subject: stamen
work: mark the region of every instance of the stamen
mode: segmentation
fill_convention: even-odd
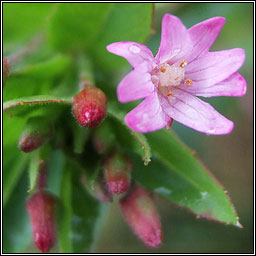
[[[173,94],[170,90],[167,95],[168,99],[170,99]]]
[[[163,73],[166,72],[166,68],[165,65],[163,65],[160,67],[160,71]]]
[[[159,81],[159,77],[155,75],[152,75],[151,78],[152,83],[156,86],[157,84],[158,86]]]
[[[194,82],[190,79],[185,79],[185,82],[184,83],[188,86],[192,85]]]
[[[172,117],[167,124],[166,127],[167,130],[169,130],[173,122],[173,121]]]
[[[184,68],[187,64],[188,63],[184,60],[182,60],[179,66],[182,68]]]
[[[155,67],[152,71],[153,73],[157,73],[161,70],[160,69],[159,67]]]

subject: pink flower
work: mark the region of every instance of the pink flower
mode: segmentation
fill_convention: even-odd
[[[139,132],[151,132],[162,128],[171,123],[173,119],[198,131],[210,134],[226,134],[231,132],[233,127],[233,122],[229,120],[217,112],[211,105],[200,100],[197,96],[207,97],[220,96],[243,96],[246,91],[246,84],[245,80],[237,71],[243,64],[245,57],[244,50],[238,48],[214,52],[208,52],[211,47],[225,22],[225,19],[221,17],[215,17],[207,20],[195,25],[188,30],[178,18],[167,13],[162,20],[162,34],[160,47],[155,57],[146,46],[133,42],[119,42],[113,43],[107,46],[107,51],[126,58],[133,67],[133,69],[120,83],[117,90],[118,98],[120,102],[127,102],[145,98],[140,104],[126,115],[125,120],[128,126],[132,129]]]

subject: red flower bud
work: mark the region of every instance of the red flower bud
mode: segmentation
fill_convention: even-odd
[[[46,120],[42,117],[34,117],[29,119],[24,129],[19,141],[18,145],[19,149],[26,153],[30,152],[37,149],[38,148],[42,145],[52,136],[53,132],[53,128],[51,124]]]
[[[76,119],[81,126],[84,126],[89,128],[98,126],[103,120],[104,119],[106,115],[107,103],[107,98],[105,94],[99,89],[94,87],[88,87],[73,97],[73,112]]]
[[[105,178],[109,191],[113,194],[118,194],[129,191],[131,180],[131,175],[132,165],[128,157],[116,152],[116,153],[110,155],[106,157],[104,164],[104,170]]]
[[[3,86],[4,86],[8,78],[9,74],[9,66],[6,58],[3,58]]]
[[[157,247],[161,244],[162,240],[162,235],[161,224],[159,216],[151,195],[145,190],[141,187],[137,187],[126,197],[121,200],[120,201],[121,208],[124,216],[127,222],[131,227],[137,236],[147,245],[151,247]]]
[[[45,192],[38,192],[32,196],[27,202],[26,206],[29,214],[33,232],[34,241],[40,251],[47,252],[54,246],[56,239],[55,221],[54,216],[54,207],[56,200],[52,195]]]
[[[89,181],[87,179],[85,175],[83,175],[81,179],[82,184],[84,185],[88,193],[96,199],[101,202],[108,202],[112,201],[112,197],[109,193],[104,186],[103,182],[97,179]]]

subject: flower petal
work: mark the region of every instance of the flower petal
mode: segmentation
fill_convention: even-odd
[[[190,62],[198,57],[207,53],[212,45],[216,39],[223,26],[225,23],[225,18],[221,17],[216,17],[209,19],[195,25],[188,30],[193,46],[192,53],[188,59],[185,60],[189,62]]]
[[[156,57],[158,64],[163,63],[169,60],[173,62],[180,60],[186,56],[188,56],[192,49],[192,43],[188,32],[186,28],[180,20],[180,19],[172,15],[166,14],[163,19],[162,23],[162,27],[161,42],[159,50]]]
[[[166,97],[161,96],[160,100],[163,110],[171,117],[175,120],[181,123],[198,131],[213,135],[226,134],[231,132],[233,128],[233,122],[227,119],[216,111],[211,105],[202,101],[198,98],[186,92],[179,89],[172,89],[173,95],[170,99]]]
[[[126,76],[124,78],[119,84],[117,90],[118,100],[121,102],[127,102],[137,100],[145,97],[149,95],[153,92],[155,87],[154,86],[151,80],[151,75],[148,71],[147,73],[147,68],[145,63],[140,64],[135,70],[132,71]]]
[[[193,85],[189,86],[183,86],[184,90],[198,96],[208,97],[221,96],[244,96],[246,92],[246,83],[245,79],[238,73],[236,72],[226,79],[216,84],[209,86],[205,86],[197,87]]]
[[[148,62],[153,64],[155,61],[151,51],[145,46],[137,43],[135,42],[131,42],[121,41],[123,42],[119,42],[113,43],[107,46],[107,50],[112,53],[123,57],[134,67],[138,66],[139,65],[144,62]]]
[[[126,115],[125,120],[128,126],[132,129],[136,131],[146,133],[144,132],[149,132],[157,130],[162,128],[167,124],[169,119],[167,115],[162,111],[158,97],[156,93],[153,93],[149,96],[141,103],[135,108]]]
[[[233,49],[215,52],[211,52],[195,60],[187,65],[185,73],[185,78],[192,79],[194,83],[193,86],[196,87],[201,88],[201,86],[209,86],[220,82],[227,78],[239,69],[243,63],[245,58],[245,53],[243,49],[235,48],[237,49]]]

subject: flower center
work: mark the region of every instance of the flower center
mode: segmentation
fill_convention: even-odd
[[[171,88],[179,86],[184,79],[185,73],[185,67],[188,63],[184,60],[179,63],[175,63],[171,65],[168,63],[164,63],[155,68],[152,73],[152,81],[158,88],[159,92],[163,95],[168,97],[172,96],[172,93]],[[187,79],[183,82],[187,85],[190,85],[194,82],[190,79]]]

